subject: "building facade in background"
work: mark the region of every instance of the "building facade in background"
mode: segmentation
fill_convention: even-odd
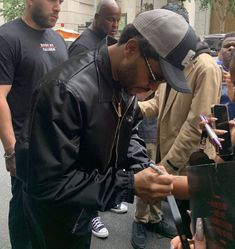
[[[61,28],[70,29],[76,31],[80,33],[91,23],[99,0],[65,0],[62,5],[59,19],[57,23],[56,28]],[[205,34],[216,32],[217,22],[214,14],[210,10],[203,11],[199,9],[200,4],[200,0],[187,0],[183,3],[189,13],[190,23],[201,37]],[[141,10],[141,5],[150,4],[155,8],[160,8],[167,3],[167,0],[117,0],[121,7],[122,11],[122,16],[119,28],[120,32],[126,24],[132,22],[135,17]],[[231,24],[231,18],[229,23],[228,21],[226,31],[232,31],[235,22]],[[4,19],[0,15],[0,24],[4,24]]]
[[[56,27],[63,27],[67,29],[71,29],[76,31],[81,32],[91,23],[99,0],[65,0],[62,5],[62,8],[58,22]],[[120,32],[126,24],[132,22],[135,17],[141,10],[141,2],[143,7],[144,3],[153,4],[153,8],[159,8],[166,4],[168,0],[117,0],[121,7],[122,11],[122,17],[119,28]],[[199,10],[199,0],[187,0],[184,5],[187,9],[189,11],[190,23],[196,30],[199,35],[202,36],[209,33],[210,27],[210,10],[204,11]]]

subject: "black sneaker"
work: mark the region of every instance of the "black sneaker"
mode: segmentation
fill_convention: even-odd
[[[144,249],[146,245],[146,231],[145,224],[143,223],[138,223],[134,221],[132,227],[132,232],[131,243],[133,247],[133,248],[138,249]]]
[[[164,220],[163,218],[160,222],[152,224],[148,224],[148,229],[159,234],[163,236],[163,237],[172,238],[178,235],[175,225],[171,222],[166,222],[165,218]]]

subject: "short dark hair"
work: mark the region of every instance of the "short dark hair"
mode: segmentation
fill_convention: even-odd
[[[189,24],[189,17],[187,9],[182,5],[175,3],[169,3],[160,8],[163,9],[167,10],[172,11],[184,17],[184,18]]]
[[[159,59],[159,55],[146,39],[142,36],[134,26],[133,24],[128,24],[123,30],[120,36],[118,43],[119,46],[123,44],[127,43],[127,41],[133,38],[137,40],[139,44],[139,48],[140,50],[141,56],[146,56],[147,58],[151,58],[155,60],[157,60]]]

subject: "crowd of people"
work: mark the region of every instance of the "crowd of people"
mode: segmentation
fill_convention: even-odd
[[[197,150],[201,139],[201,134],[206,122],[199,123],[199,114],[211,116],[211,105],[221,103],[228,105],[231,119],[235,116],[235,108],[233,111],[235,72],[235,33],[228,33],[223,40],[217,61],[211,57],[208,45],[202,42],[190,25],[187,10],[176,4],[168,4],[162,8],[140,13],[133,22],[125,27],[117,41],[115,37],[121,16],[121,9],[115,0],[100,0],[92,24],[75,40],[68,50],[63,40],[53,29],[58,18],[62,0],[26,0],[24,13],[22,17],[4,24],[0,28],[0,136],[5,152],[4,156],[7,170],[11,177],[12,197],[9,207],[9,232],[12,249],[90,249],[91,234],[101,238],[108,238],[109,232],[99,216],[98,211],[111,211],[119,214],[129,211],[123,202],[133,203],[136,196],[136,209],[132,227],[131,243],[134,249],[142,249],[146,247],[146,229],[151,225],[157,233],[172,239],[178,232],[166,222],[161,207],[161,200],[171,194],[175,196],[183,221],[185,231],[190,243],[190,247],[196,249],[206,249],[205,241],[190,232],[190,218],[187,213],[190,198],[186,173],[186,169],[191,153]],[[206,153],[211,158],[216,158],[216,151],[213,145],[208,142]],[[183,247],[178,236],[171,241],[172,248],[179,249]],[[196,235],[201,234],[203,229],[199,218],[196,223]],[[163,175],[159,174],[149,166],[153,163],[163,171]],[[234,120],[230,121],[232,138],[235,143]],[[213,123],[215,119],[209,119],[208,123]],[[149,131],[150,137],[144,137]],[[215,131],[219,134],[224,131]]]

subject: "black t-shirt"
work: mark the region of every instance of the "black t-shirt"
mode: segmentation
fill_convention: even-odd
[[[33,90],[40,78],[53,68],[65,61],[68,58],[66,46],[64,40],[56,32],[51,29],[47,29],[43,31],[40,31],[33,29],[24,23],[21,18],[4,24],[0,28],[0,85],[13,85],[7,97],[7,100],[11,111],[14,131],[17,138],[23,123],[28,113]]]

